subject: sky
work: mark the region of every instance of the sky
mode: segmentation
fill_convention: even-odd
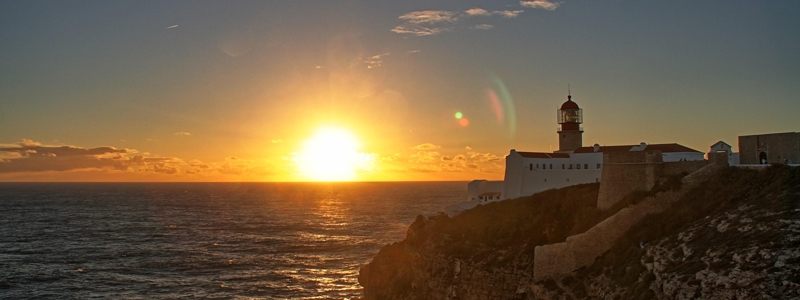
[[[504,158],[511,150],[548,152],[558,149],[556,111],[569,93],[583,110],[583,145],[621,145],[646,143],[678,143],[703,152],[720,139],[736,147],[738,135],[800,131],[800,2],[792,1],[359,1],[0,1],[0,181],[303,181],[326,180],[401,181],[503,179]],[[340,164],[338,169],[320,176],[318,167],[338,168],[329,162]],[[319,132],[339,132],[324,137]]]

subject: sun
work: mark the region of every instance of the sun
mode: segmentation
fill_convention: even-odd
[[[319,130],[309,139],[305,143],[299,157],[299,169],[306,178],[316,181],[348,181],[353,180],[356,176],[357,170],[362,169],[368,169],[371,162],[370,156],[363,153],[358,152],[360,144],[356,137],[346,130],[339,128],[327,127]]]

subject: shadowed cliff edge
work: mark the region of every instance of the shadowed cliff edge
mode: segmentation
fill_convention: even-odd
[[[635,191],[606,211],[596,209],[599,184],[587,184],[546,191],[532,196],[480,206],[452,218],[441,216],[427,218],[420,216],[409,228],[405,240],[383,247],[372,262],[362,268],[359,277],[366,299],[669,299],[679,298],[726,299],[732,298],[763,299],[800,297],[800,167],[772,166],[762,170],[722,167],[685,177],[685,173],[663,178],[651,191]],[[609,218],[645,205],[657,205],[668,198],[672,205],[662,205],[660,212],[647,214],[640,221],[626,225],[617,238],[599,235],[596,239],[608,239],[608,249],[576,271],[534,276],[536,246],[567,244],[568,239],[596,228]]]

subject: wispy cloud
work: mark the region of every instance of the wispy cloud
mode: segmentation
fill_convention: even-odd
[[[445,22],[453,22],[457,20],[457,13],[450,11],[431,10],[427,11],[420,11],[410,12],[400,16],[399,19],[404,20],[410,23],[415,24],[433,24]]]
[[[178,27],[180,25],[175,24],[177,25],[173,25],[166,27],[166,29],[170,29]]]
[[[400,34],[407,34],[417,36],[425,36],[438,34],[447,31],[451,29],[449,28],[431,27],[427,27],[416,24],[401,24],[392,29],[391,31]]]
[[[398,17],[403,23],[395,27],[390,31],[400,34],[419,36],[427,36],[434,35],[453,30],[459,27],[459,23],[464,22],[470,18],[477,17],[485,17],[498,16],[506,19],[515,18],[525,11],[523,10],[504,10],[490,11],[479,7],[475,7],[462,11],[430,10],[409,12]],[[560,4],[560,2],[550,2],[546,0],[536,0],[534,1],[521,1],[519,5],[540,9],[555,10]],[[466,27],[485,30],[493,28],[493,24],[482,24],[462,26],[461,28]]]
[[[177,132],[173,134],[175,135],[190,136],[191,136],[191,134],[187,132]]]
[[[532,1],[520,1],[520,5],[526,7],[528,7],[538,9],[543,9],[552,11],[557,9],[560,5],[563,2],[551,2],[547,0],[534,0]]]
[[[391,54],[387,52],[387,53],[380,54],[361,59],[367,66],[367,68],[374,68],[381,67],[383,64],[383,58]]]
[[[411,149],[418,150],[428,150],[439,149],[442,147],[439,145],[437,145],[429,143],[425,143],[412,147],[411,148]]]
[[[525,11],[522,10],[505,10],[501,11],[496,11],[491,14],[496,15],[497,15],[501,16],[505,18],[514,18],[521,14],[521,13]]]
[[[419,152],[412,154],[409,158],[409,162],[412,163],[434,163],[438,161],[441,155],[439,152],[433,151],[419,151]]]
[[[491,14],[487,10],[480,8],[473,8],[466,11],[464,12],[468,15],[473,16],[479,16],[483,15],[483,16]]]

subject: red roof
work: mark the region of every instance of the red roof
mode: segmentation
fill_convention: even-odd
[[[529,158],[570,158],[569,154],[565,153],[551,153],[531,152],[516,152],[519,154],[524,157]]]
[[[701,152],[684,146],[676,143],[672,143],[670,144],[648,144],[644,150],[659,150],[663,153],[664,152],[694,152],[701,153]],[[631,148],[641,146],[639,145],[624,145],[620,146],[600,146],[598,152],[625,152],[630,151]],[[595,152],[593,147],[582,147],[575,150],[574,153],[591,153]]]
[[[568,101],[564,102],[561,107],[562,111],[564,109],[579,109],[579,107],[576,103],[571,100],[571,95],[568,96]]]

